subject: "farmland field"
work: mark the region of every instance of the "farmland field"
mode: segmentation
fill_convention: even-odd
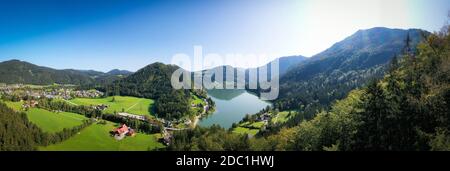
[[[272,119],[272,123],[283,123],[285,122],[296,114],[294,111],[288,112],[290,111],[282,111],[278,113],[277,116],[276,116]]]
[[[65,112],[52,112],[47,110],[35,108],[31,108],[27,111],[22,111],[21,108],[22,102],[5,102],[7,105],[17,111],[26,112],[28,119],[39,127],[45,132],[53,133],[56,132],[61,131],[65,128],[71,128],[82,124],[87,118],[82,115],[73,113]]]
[[[241,123],[235,128],[234,128],[232,132],[242,134],[256,135],[264,125],[264,122],[252,122],[254,123],[247,122],[243,122],[245,123]]]
[[[242,127],[237,127],[233,129],[233,133],[244,134],[255,135],[259,132],[259,129],[253,129]]]
[[[150,135],[138,133],[133,137],[126,137],[122,140],[119,141],[114,139],[109,133],[109,132],[119,125],[110,122],[104,125],[96,123],[82,130],[80,133],[61,143],[52,145],[45,147],[40,147],[39,150],[48,151],[145,151],[164,147],[164,145],[158,142],[157,138],[160,134],[154,134]]]
[[[99,98],[92,99],[90,98],[76,98],[68,101],[68,103],[78,105],[84,105],[88,106],[93,105],[98,105],[103,104],[108,105],[108,108],[103,112],[107,113],[122,112],[122,111],[133,114],[140,115],[152,115],[151,109],[154,103],[154,101],[150,99],[138,98],[134,97],[122,96],[111,96],[113,97]]]

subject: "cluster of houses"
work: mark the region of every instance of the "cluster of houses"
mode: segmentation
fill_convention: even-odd
[[[260,121],[268,123],[270,121],[271,117],[272,116],[268,113],[265,113],[258,115],[256,119],[256,121]]]
[[[144,121],[146,120],[146,117],[141,115],[137,115],[121,112],[116,114],[123,117],[125,117],[135,119],[141,120]]]
[[[109,106],[104,104],[101,104],[93,106],[94,109],[104,111],[102,110],[106,110],[108,107]]]
[[[88,98],[95,98],[104,96],[104,93],[97,90],[76,90],[78,91],[75,91],[71,94],[75,97]]]
[[[34,108],[39,104],[38,101],[34,100],[28,100],[30,101],[26,101],[22,104],[22,108],[25,110],[28,110],[30,108]]]
[[[28,86],[23,85],[19,84],[10,85],[2,84],[4,85],[0,85],[0,94],[9,95],[14,95],[22,97],[30,97],[35,99],[44,98],[50,98],[48,99],[59,98],[69,100],[77,97],[82,98],[94,98],[101,97],[105,94],[104,93],[96,90],[75,90],[72,88],[63,87],[59,88],[50,88],[46,87],[38,88],[31,88]]]

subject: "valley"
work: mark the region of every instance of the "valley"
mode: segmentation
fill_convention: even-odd
[[[448,147],[438,138],[447,137],[447,115],[448,71],[447,44],[429,44],[425,40],[446,42],[449,38],[415,29],[406,30],[382,28],[374,28],[359,31],[322,52],[307,59],[303,55],[279,58],[282,68],[278,99],[267,101],[260,100],[259,95],[268,90],[251,88],[235,90],[175,89],[171,86],[171,74],[182,67],[155,62],[133,72],[117,70],[106,73],[91,71],[51,69],[16,60],[1,62],[0,66],[20,66],[28,71],[20,71],[17,77],[0,76],[0,106],[6,115],[2,116],[15,122],[24,133],[20,133],[28,144],[24,149],[50,151],[105,151],[190,150],[194,151],[253,150],[257,151],[282,150],[331,151],[335,150],[394,149],[402,150],[423,149],[444,149]],[[387,137],[405,137],[392,144],[385,144],[371,130],[379,130],[379,123],[386,123],[388,128],[393,123],[400,123],[402,128],[397,132],[383,132]],[[406,128],[412,136],[398,135]],[[75,79],[60,82],[60,76]],[[8,75],[9,70],[3,68],[2,74]],[[407,117],[405,113],[415,113],[413,117]],[[363,133],[373,137],[365,140]],[[426,139],[426,143],[417,141],[421,138]],[[428,112],[432,117],[420,115]],[[422,132],[408,129],[415,127]],[[112,79],[98,79],[112,76]],[[255,68],[245,69],[246,73]],[[421,100],[427,103],[418,105]],[[426,124],[421,123],[425,118]],[[41,77],[50,79],[36,79]]]

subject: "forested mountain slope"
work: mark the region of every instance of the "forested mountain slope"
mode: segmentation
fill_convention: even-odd
[[[412,29],[406,30],[382,28],[373,28],[366,30],[361,30],[342,41],[335,44],[327,50],[312,57],[308,60],[294,67],[280,78],[280,94],[278,99],[274,101],[276,108],[283,110],[302,110],[307,117],[311,117],[316,111],[326,107],[335,100],[345,97],[349,91],[363,85],[372,79],[382,77],[390,60],[394,57],[402,54],[407,42],[414,52],[414,47],[422,40],[423,36],[430,34],[422,30]]]

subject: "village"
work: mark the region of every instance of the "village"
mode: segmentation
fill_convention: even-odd
[[[25,97],[27,98],[36,99],[45,98],[52,99],[57,98],[61,99],[68,100],[75,98],[96,98],[104,96],[104,93],[97,90],[75,90],[74,86],[68,85],[37,86],[33,85],[14,84],[10,85],[4,84],[0,84],[0,95],[13,96],[17,96],[21,98]]]
[[[32,108],[38,108],[39,104],[39,99],[45,98],[46,99],[60,99],[70,103],[71,104],[70,100],[77,98],[82,98],[91,99],[104,97],[104,93],[97,90],[76,90],[74,86],[68,85],[63,85],[41,86],[32,85],[14,84],[10,85],[4,84],[0,84],[0,97],[4,98],[5,97],[16,98],[22,102],[21,107],[23,111],[27,111]],[[166,145],[170,144],[172,137],[173,131],[178,131],[195,128],[201,117],[203,117],[207,114],[211,107],[206,98],[198,98],[199,102],[195,103],[192,103],[190,107],[194,109],[198,109],[199,113],[193,117],[186,117],[176,120],[168,120],[161,118],[154,118],[155,122],[163,126],[161,132],[162,134],[160,141]],[[118,142],[126,137],[132,137],[136,135],[136,130],[123,123],[119,123],[119,126],[109,132]],[[115,115],[125,118],[135,119],[141,121],[148,121],[149,118],[141,113],[135,113],[124,111],[119,112],[114,112]],[[110,106],[108,104],[100,103],[102,104],[91,105],[92,108],[103,112],[107,110]]]

